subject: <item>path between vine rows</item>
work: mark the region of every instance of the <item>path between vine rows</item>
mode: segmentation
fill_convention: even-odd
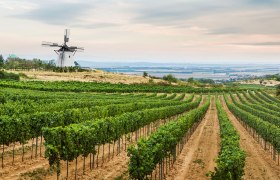
[[[219,150],[220,146],[220,135],[219,124],[217,115],[217,111],[214,98],[211,99],[211,105],[206,114],[204,118],[199,125],[191,137],[185,145],[180,155],[178,156],[173,168],[168,175],[167,179],[183,180],[190,179],[211,179],[205,175],[210,171],[214,171],[215,164],[215,159],[218,155]]]
[[[226,111],[229,118],[233,125],[240,135],[240,147],[246,152],[245,171],[244,179],[254,179],[275,180],[280,180],[280,166],[277,166],[277,165],[272,159],[269,152],[264,150],[261,146],[247,131],[230,111],[223,100],[223,106]]]

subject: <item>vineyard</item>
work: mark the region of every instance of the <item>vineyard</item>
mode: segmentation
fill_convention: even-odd
[[[0,129],[1,157],[0,179],[140,179],[265,179],[280,179],[280,100],[261,90],[248,90],[237,88],[200,88],[177,86],[130,84],[131,85],[84,82],[26,82],[0,81]]]

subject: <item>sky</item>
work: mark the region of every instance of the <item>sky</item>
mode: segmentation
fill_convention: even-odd
[[[44,60],[57,59],[53,48],[40,46],[43,41],[63,43],[64,29],[71,28],[69,45],[85,47],[85,51],[76,53],[76,60],[116,62],[191,63],[218,63],[227,64],[250,63],[254,64],[263,63],[280,64],[280,0],[148,0],[44,0],[0,0],[0,52],[5,58],[9,54],[15,54],[22,58],[39,58]]]

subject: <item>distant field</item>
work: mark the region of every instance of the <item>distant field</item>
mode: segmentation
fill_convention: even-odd
[[[276,87],[277,86],[272,86],[268,87],[263,85],[253,84],[238,84],[239,87],[249,89],[274,89],[275,91]]]
[[[157,84],[124,84],[120,83],[116,84],[104,83],[91,82],[69,81],[0,81],[0,87],[6,87],[22,89],[26,89],[48,91],[55,91],[78,92],[95,92],[118,93],[123,93],[142,92],[149,93],[147,92],[168,93],[207,93],[228,92],[243,91],[247,89],[236,87],[223,87],[225,86],[217,87],[197,87],[182,85]]]

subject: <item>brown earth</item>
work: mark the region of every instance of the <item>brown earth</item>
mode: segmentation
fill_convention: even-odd
[[[197,128],[191,137],[185,145],[182,151],[174,165],[174,169],[172,169],[166,179],[186,180],[187,179],[211,179],[206,176],[206,173],[210,171],[214,171],[215,163],[215,159],[218,155],[219,150],[220,146],[219,144],[220,140],[219,132],[219,124],[217,116],[217,112],[214,99],[212,97],[211,105],[206,114],[206,115]]]
[[[265,151],[261,146],[249,133],[241,124],[237,119],[230,111],[226,105],[224,101],[223,102],[223,106],[227,113],[230,120],[240,135],[240,146],[246,153],[245,172],[244,179],[253,179],[274,180],[279,180],[280,178],[280,166],[279,166],[271,159],[269,151]]]

